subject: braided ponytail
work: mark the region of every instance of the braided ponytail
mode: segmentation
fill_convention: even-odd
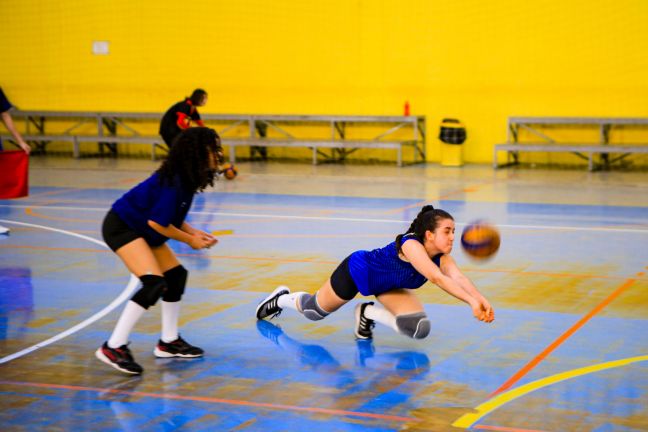
[[[402,237],[406,234],[415,234],[418,238],[418,232],[420,231],[419,227],[422,219],[422,215],[435,209],[432,205],[424,205],[421,209],[414,220],[412,222],[410,226],[407,230],[406,233],[400,234],[395,238],[396,246],[397,250],[400,252],[402,244]]]
[[[401,251],[403,235],[412,234],[422,243],[424,242],[425,234],[426,231],[430,231],[434,232],[437,227],[439,221],[443,219],[454,219],[451,215],[445,211],[440,209],[436,209],[431,205],[424,205],[421,209],[414,220],[412,222],[406,233],[398,235],[395,240],[395,245],[399,254]]]

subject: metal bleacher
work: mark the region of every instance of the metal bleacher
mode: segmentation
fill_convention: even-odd
[[[362,149],[390,149],[396,151],[396,162],[398,166],[408,163],[425,162],[426,125],[424,116],[365,116],[321,115],[251,115],[200,114],[206,125],[217,130],[221,136],[223,146],[229,149],[230,162],[236,162],[236,147],[247,147],[264,155],[267,148],[276,147],[309,149],[313,165],[323,161],[343,161],[352,153]],[[149,146],[152,160],[157,154],[166,150],[166,146],[157,133],[157,125],[163,113],[102,112],[44,111],[15,111],[11,114],[17,122],[24,121],[24,128],[20,128],[25,139],[39,152],[46,153],[49,143],[71,143],[73,157],[80,158],[83,152],[82,143],[97,143],[101,152],[116,155],[121,144],[139,144]],[[54,130],[49,126],[56,122],[66,125]],[[405,161],[404,150],[411,154],[410,160]],[[11,136],[5,133],[0,136],[11,141]]]
[[[499,168],[519,164],[519,154],[526,152],[568,152],[588,161],[588,170],[608,168],[613,164],[635,154],[648,154],[648,142],[620,142],[611,138],[612,132],[644,130],[648,132],[648,118],[605,118],[583,117],[509,117],[507,124],[507,143],[495,144],[493,158],[493,168]],[[596,129],[599,140],[569,142],[555,137],[570,128]],[[505,164],[498,163],[498,154],[501,150],[506,152],[507,159]],[[527,141],[521,139],[522,132],[541,140]],[[642,134],[643,139],[648,134]],[[598,155],[597,161],[593,156]]]

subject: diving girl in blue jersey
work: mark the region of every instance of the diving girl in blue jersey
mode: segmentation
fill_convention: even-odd
[[[370,339],[376,321],[416,340],[424,338],[430,333],[430,323],[425,313],[423,305],[412,290],[419,288],[428,280],[469,305],[475,318],[488,324],[494,320],[494,309],[474,285],[459,269],[450,254],[455,236],[455,225],[453,217],[445,211],[426,204],[421,210],[405,234],[398,235],[393,242],[384,247],[370,251],[357,251],[348,256],[337,268],[315,295],[303,292],[290,293],[288,287],[280,286],[259,304],[256,310],[257,319],[271,318],[278,315],[285,308],[295,309],[311,320],[321,320],[351,300],[359,293],[365,296],[374,296],[384,307],[379,307],[370,302],[358,304],[355,310],[355,334],[358,339]]]
[[[127,303],[110,338],[94,353],[98,359],[124,373],[136,375],[142,373],[142,368],[134,359],[128,347],[129,334],[142,315],[161,298],[162,326],[161,336],[153,352],[155,356],[163,358],[176,357],[192,358],[203,356],[203,350],[190,344],[180,337],[178,330],[180,302],[185,290],[188,272],[180,263],[171,249],[166,243],[168,239],[173,239],[187,244],[195,250],[212,247],[218,241],[213,235],[192,226],[185,221],[195,195],[212,185],[223,157],[220,139],[215,130],[204,127],[187,129],[177,136],[167,158],[155,173],[126,193],[114,203],[104,219],[102,230],[104,240],[125,264],[129,271],[140,279],[141,287]]]

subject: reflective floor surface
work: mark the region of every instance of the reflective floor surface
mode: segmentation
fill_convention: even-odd
[[[181,314],[182,336],[207,351],[204,359],[157,359],[151,354],[159,335],[159,307],[151,309],[137,325],[129,346],[146,371],[141,377],[126,377],[95,359],[93,352],[109,335],[132,286],[126,269],[101,241],[100,222],[112,202],[158,167],[153,161],[121,159],[70,159],[38,156],[31,159],[29,198],[0,201],[0,225],[12,228],[9,236],[0,236],[0,429],[22,431],[231,431],[441,431],[480,430],[503,431],[648,431],[648,175],[644,172],[588,172],[584,170],[505,169],[494,172],[488,165],[446,169],[436,165],[403,167],[382,166],[240,163],[235,181],[222,180],[196,199],[188,220],[206,230],[230,230],[212,250],[194,251],[185,245],[169,242],[190,274]],[[433,324],[428,339],[411,340],[379,325],[372,342],[353,339],[353,307],[361,297],[320,322],[310,322],[289,309],[270,322],[257,322],[253,314],[258,301],[280,284],[314,293],[349,252],[383,246],[405,230],[425,202],[447,210],[455,217],[459,231],[471,220],[486,219],[499,226],[503,246],[490,262],[472,262],[457,243],[453,252],[456,262],[495,306],[497,320],[489,326],[472,319],[470,308],[428,283],[417,291]]]

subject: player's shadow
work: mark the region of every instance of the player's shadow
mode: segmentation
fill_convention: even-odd
[[[390,368],[397,371],[411,371],[417,373],[427,373],[430,369],[430,360],[425,353],[411,350],[389,353],[377,353],[371,340],[356,340],[356,365],[365,368]],[[287,335],[279,326],[263,320],[258,320],[256,325],[260,334],[271,341],[284,350],[291,352],[297,357],[302,364],[321,369],[340,369],[340,363],[325,348],[320,345],[309,343],[303,343]]]
[[[135,376],[121,377],[101,389],[104,390],[99,393],[98,398],[100,400],[110,402],[128,402],[133,398],[140,398],[135,392],[137,387],[142,383],[142,378],[140,374]]]
[[[298,359],[300,363],[313,369],[326,370],[324,369],[336,370],[340,368],[340,363],[322,346],[315,344],[307,344],[296,340],[287,335],[279,326],[263,320],[257,320],[257,328],[260,334],[271,341],[283,350],[290,352]]]
[[[4,341],[8,339],[17,339],[24,333],[29,332],[30,322],[34,316],[34,289],[32,283],[32,272],[30,268],[10,267],[0,267],[0,341]]]

